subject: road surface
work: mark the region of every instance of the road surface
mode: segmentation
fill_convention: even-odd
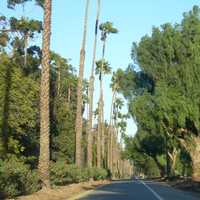
[[[200,196],[197,194],[185,191],[177,190],[166,185],[149,181],[135,180],[131,181],[117,181],[99,188],[91,192],[86,196],[82,198],[78,198],[81,200],[200,200]]]

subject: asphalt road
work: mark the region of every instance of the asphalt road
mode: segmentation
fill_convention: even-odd
[[[166,185],[149,181],[135,180],[133,181],[117,181],[110,184],[97,189],[88,194],[89,195],[80,199],[82,200],[200,200],[200,196],[197,194],[185,191],[177,190]]]

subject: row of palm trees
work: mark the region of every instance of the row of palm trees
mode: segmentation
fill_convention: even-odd
[[[97,8],[94,43],[93,52],[91,72],[89,83],[89,92],[88,96],[89,102],[89,106],[87,126],[87,166],[92,168],[93,154],[93,136],[94,138],[93,129],[93,104],[94,88],[95,66],[96,63],[96,71],[99,75],[100,89],[100,94],[98,106],[98,116],[97,147],[96,153],[97,155],[97,167],[106,167],[112,171],[113,162],[112,157],[118,158],[115,165],[117,166],[121,166],[120,151],[113,151],[121,148],[119,146],[116,132],[114,128],[113,117],[113,105],[115,101],[116,93],[118,88],[117,77],[113,77],[113,83],[112,87],[113,93],[113,98],[111,108],[111,114],[107,137],[107,162],[105,162],[105,136],[104,109],[103,86],[103,75],[109,72],[110,70],[109,64],[105,60],[105,50],[107,38],[109,34],[113,34],[119,31],[115,28],[114,28],[111,22],[102,23],[99,27],[100,6],[102,1],[97,0]],[[50,188],[49,175],[49,126],[49,77],[50,47],[51,25],[52,0],[44,0],[44,27],[42,43],[42,66],[40,98],[40,147],[39,164],[38,168],[43,188]],[[90,0],[86,0],[85,14],[84,21],[83,38],[80,53],[80,60],[78,81],[77,88],[77,96],[76,127],[76,141],[75,162],[78,167],[82,167],[82,136],[83,118],[82,114],[83,98],[83,84],[85,56],[85,49],[87,37],[87,25],[89,9]],[[98,31],[98,27],[101,31],[102,51],[102,57],[100,61],[96,62],[96,54]],[[131,165],[126,162],[124,166],[131,169]],[[104,164],[107,163],[107,166]]]
[[[99,23],[100,9],[101,1],[97,0],[97,11],[95,29],[94,45],[93,50],[93,54],[91,72],[89,83],[89,111],[88,116],[87,133],[88,137],[87,150],[87,163],[88,167],[92,167],[92,150],[93,118],[93,106],[94,84],[94,80],[95,62],[97,66],[96,71],[99,75],[100,89],[100,96],[98,106],[98,122],[97,145],[97,167],[101,168],[101,155],[104,159],[104,154],[105,150],[104,145],[105,141],[104,134],[104,111],[103,88],[103,75],[110,72],[110,68],[108,64],[105,60],[105,53],[106,41],[108,34],[112,33],[116,33],[119,31],[115,28],[114,28],[111,22],[102,23],[99,27]],[[81,160],[82,146],[81,148],[82,132],[82,102],[83,80],[84,63],[85,57],[85,53],[86,37],[87,29],[88,9],[90,1],[91,0],[87,0],[86,3],[84,23],[83,39],[82,46],[80,53],[80,61],[79,76],[77,90],[77,102],[76,125],[76,165],[80,167],[82,166]],[[96,49],[97,45],[98,27],[101,31],[101,39],[103,44],[102,53],[102,57],[100,61],[96,63]]]

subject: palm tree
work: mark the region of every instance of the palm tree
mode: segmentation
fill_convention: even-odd
[[[116,92],[114,89],[113,91],[111,103],[110,114],[110,118],[108,130],[107,145],[107,168],[110,169],[111,169],[111,157],[112,159],[111,155],[112,157],[111,152],[111,145],[112,147],[111,140],[111,133],[113,125],[113,107],[115,100],[116,96]]]
[[[75,161],[76,165],[80,167],[81,165],[81,159],[82,149],[81,145],[82,137],[82,112],[83,98],[82,94],[83,86],[83,75],[84,71],[85,55],[86,38],[87,32],[87,24],[88,18],[89,2],[91,1],[87,0],[86,3],[85,13],[84,22],[84,27],[82,44],[80,52],[80,60],[79,75],[77,87],[77,102],[76,121],[76,148]]]
[[[42,183],[42,187],[44,188],[48,188],[50,187],[49,174],[49,161],[50,157],[49,152],[49,72],[50,66],[49,68],[50,54],[50,46],[51,24],[51,17],[52,1],[50,0],[45,0],[44,5],[44,27],[42,45],[42,69],[41,76],[40,97],[40,148],[39,161],[39,165],[38,167],[40,176]]]
[[[97,0],[97,12],[95,28],[95,36],[94,40],[93,55],[92,63],[91,74],[89,84],[89,115],[87,131],[88,131],[87,151],[87,165],[88,167],[92,167],[92,135],[93,117],[93,102],[94,84],[94,72],[96,57],[96,49],[97,43],[98,27],[100,11],[100,0]]]
[[[108,74],[111,72],[111,68],[109,64],[109,63],[104,60],[100,60],[96,62],[96,74],[100,75],[99,76],[100,86],[100,97],[98,105],[98,128],[97,145],[97,167],[101,167],[101,151],[103,157],[104,159],[104,142],[105,144],[104,135],[104,127],[103,122],[104,124],[103,106],[103,78],[102,80],[103,75]],[[101,150],[101,146],[102,147],[102,151]]]
[[[116,92],[118,91],[119,87],[118,78],[117,73],[114,72],[111,80],[112,81],[110,87],[111,85],[112,91],[112,97],[110,111],[110,118],[108,130],[108,134],[107,151],[107,165],[108,169],[111,169],[111,148],[112,144],[111,143],[112,139],[111,136],[111,132],[113,125],[113,108],[116,96]]]
[[[113,135],[115,131],[113,131],[113,130],[116,125],[116,122],[114,125],[113,121],[115,118],[115,111],[116,111],[115,107],[117,99],[117,92],[119,92],[120,87],[120,83],[122,75],[122,71],[123,70],[119,69],[115,72],[114,71],[111,81],[111,85],[110,85],[112,89],[112,98],[110,112],[110,118],[108,132],[107,152],[108,153],[107,158],[107,166],[112,172],[112,159],[110,159],[114,156],[112,155],[113,149]]]
[[[113,34],[118,32],[119,31],[115,28],[114,28],[112,23],[110,22],[105,22],[100,25],[99,28],[101,32],[101,39],[103,43],[102,52],[102,59],[99,76],[100,84],[100,90],[99,107],[98,124],[98,134],[102,136],[103,139],[104,137],[104,128],[103,124],[104,120],[104,108],[103,91],[103,83],[102,74],[104,66],[105,49],[106,45],[107,36],[112,33]],[[103,157],[104,155],[104,144],[102,147]],[[99,164],[97,160],[97,164],[101,165]],[[104,143],[104,141],[101,142]],[[98,156],[97,157],[98,159]]]

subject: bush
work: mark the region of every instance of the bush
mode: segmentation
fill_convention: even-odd
[[[31,170],[29,165],[25,164],[23,160],[19,159],[15,156],[10,156],[4,160],[0,160],[0,190],[3,194],[3,196],[9,197],[13,197],[24,194],[29,194],[35,192],[40,189],[39,178],[36,170]],[[99,180],[107,178],[108,174],[105,169],[91,168],[79,168],[74,165],[69,165],[64,161],[58,161],[54,163],[51,163],[50,170],[50,177],[52,185],[64,185],[72,183],[77,183],[87,181],[91,178],[95,180]]]
[[[10,156],[5,160],[0,160],[0,191],[6,196],[13,197],[19,195],[25,194],[29,194],[38,190],[39,188],[39,180],[36,171],[31,170],[28,164],[27,166],[23,161],[19,159],[14,156]]]
[[[95,180],[102,180],[107,178],[108,176],[108,171],[104,169],[100,168],[93,168],[92,171],[93,169],[93,173],[91,174],[93,174],[92,178]]]
[[[160,177],[160,171],[158,167],[153,159],[150,158],[146,160],[145,173],[146,176],[150,178]]]
[[[95,180],[99,180],[107,178],[107,172],[105,169],[89,168],[78,168],[77,166],[68,164],[64,161],[58,161],[56,162],[51,164],[50,170],[50,174],[51,182],[53,185],[64,185],[72,183],[77,183],[85,181],[87,181],[91,178],[93,178]]]
[[[69,165],[64,162],[66,161],[58,161],[56,162],[51,164],[50,171],[50,177],[52,184],[57,185],[63,185],[71,183],[77,183],[88,180],[89,179],[88,174],[89,173],[85,171],[87,170],[81,169],[79,168],[74,165]]]

